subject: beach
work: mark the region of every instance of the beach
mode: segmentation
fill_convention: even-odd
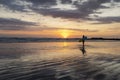
[[[82,43],[78,42],[40,42],[18,43],[0,43],[0,80],[120,80],[120,41],[87,41],[86,40],[85,45],[83,49]]]

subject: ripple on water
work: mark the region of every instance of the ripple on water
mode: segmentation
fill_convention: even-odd
[[[35,60],[31,61],[27,61],[21,60],[24,58],[21,58],[17,61],[12,59],[12,61],[5,61],[5,63],[0,63],[0,80],[120,80],[120,60],[120,56],[118,56],[114,54],[98,53],[94,52],[93,48],[95,48],[95,50],[98,50],[100,47],[101,43],[96,47],[96,46],[90,43],[90,44],[85,47],[88,48],[87,54],[86,56],[82,56],[82,54],[78,47],[82,47],[81,46],[77,44],[77,46],[69,46],[64,47],[62,46],[61,45],[56,48],[57,45],[55,43],[50,49],[48,45],[46,50],[43,46],[41,47],[43,48],[39,49],[40,45],[36,44],[33,45],[38,45],[37,49],[35,49],[37,47],[33,46],[28,46],[28,48],[24,48],[27,49],[29,51],[29,47],[31,47],[31,48],[36,50],[33,51],[37,51],[37,56],[41,56],[40,53],[40,52],[42,49],[41,55],[46,56],[46,52],[50,54],[51,53],[53,48],[55,49],[53,53],[55,54],[49,56],[47,55],[49,57],[53,57],[49,59],[38,59],[36,62]],[[28,55],[25,55],[24,57],[26,60],[26,57],[30,55],[30,56],[32,55],[28,53]],[[92,49],[93,52],[89,52],[89,49]],[[1,60],[0,62],[4,62],[4,60]],[[104,50],[105,49],[101,49],[99,50]],[[45,54],[43,53],[42,52],[45,52]],[[59,50],[62,49],[62,51]],[[64,55],[63,57],[61,56]],[[58,57],[60,56],[61,58]],[[31,58],[34,59],[36,58]],[[52,46],[51,44],[50,46]],[[101,51],[97,51],[99,52]],[[33,55],[32,57],[34,57]],[[106,47],[107,49],[107,46]],[[70,49],[67,49],[68,48]],[[63,50],[64,49],[66,50]],[[60,59],[57,59],[58,58]]]

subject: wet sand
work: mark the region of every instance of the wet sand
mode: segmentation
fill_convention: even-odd
[[[85,46],[86,53],[83,54],[82,50],[81,50],[83,46],[82,47],[81,43],[73,42],[58,42],[52,43],[48,42],[50,43],[11,43],[6,43],[0,44],[0,80],[120,80],[120,49],[119,51],[120,46],[120,42],[87,42],[87,44]]]

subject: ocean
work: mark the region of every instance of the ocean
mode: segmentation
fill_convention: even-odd
[[[81,45],[83,44],[79,42],[38,42],[18,43],[0,43],[0,80],[120,80],[120,41],[87,41],[86,43],[85,41],[85,46]]]

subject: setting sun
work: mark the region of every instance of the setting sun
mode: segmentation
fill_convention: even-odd
[[[69,31],[67,30],[61,30],[60,33],[61,34],[63,38],[67,38],[69,35]]]

